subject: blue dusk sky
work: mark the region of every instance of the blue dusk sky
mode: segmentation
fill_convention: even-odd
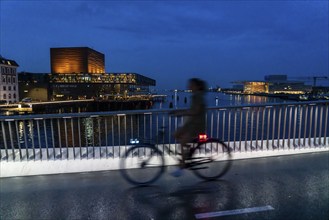
[[[50,47],[74,47],[87,46],[105,54],[106,72],[135,72],[156,79],[158,89],[178,89],[185,88],[187,79],[193,77],[203,78],[212,86],[231,87],[230,82],[240,80],[264,80],[264,75],[275,74],[286,74],[290,76],[328,76],[328,41],[328,1],[278,1],[274,0],[242,1],[115,1],[99,0],[65,1],[0,0],[0,54],[4,57],[17,61],[20,66],[18,71],[50,73]]]

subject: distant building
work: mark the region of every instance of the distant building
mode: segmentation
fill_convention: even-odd
[[[157,85],[155,80],[139,74],[135,73],[106,73],[104,74],[51,74],[50,79],[51,99],[54,100],[81,99],[98,98],[111,99],[117,96],[121,96],[121,97],[140,94],[146,94],[150,92],[150,87]]]
[[[50,48],[51,73],[58,74],[69,74],[74,73],[78,74],[83,73],[96,74],[105,73],[105,58],[104,54],[90,48],[86,47],[68,47],[64,48]]]
[[[243,85],[243,93],[246,94],[302,94],[309,93],[312,91],[312,87],[308,85],[305,85],[304,82],[298,81],[289,81],[287,75],[268,75],[264,77],[265,81],[236,81],[232,83],[238,84],[235,86]]]
[[[265,81],[269,86],[269,90],[268,90],[270,94],[301,94],[310,93],[312,90],[312,86],[307,85],[306,86],[304,82],[296,81],[288,81],[288,79],[287,75],[267,75],[269,76],[265,76]]]
[[[156,82],[152,79],[136,73],[105,73],[105,69],[104,54],[87,47],[70,47],[66,48],[50,48],[51,66],[51,72],[49,80],[49,99],[54,100],[80,99],[97,98],[112,98],[116,96],[125,96],[148,93],[151,86],[155,86]]]
[[[246,94],[253,94],[268,93],[269,91],[269,87],[268,83],[260,81],[253,81],[247,82],[248,81],[244,82],[244,87],[243,92]]]
[[[18,90],[17,69],[19,66],[14,60],[10,60],[2,57],[0,55],[0,102],[5,103],[13,103],[18,102],[19,98]]]
[[[49,82],[49,74],[47,73],[37,73],[23,72],[18,73],[18,74],[19,96],[21,100],[25,98],[30,98],[34,101],[48,101],[49,97],[50,97]]]
[[[30,98],[35,101],[59,100],[82,99],[88,99],[92,98],[101,99],[123,99],[128,96],[133,97],[140,94],[144,95],[149,93],[152,87],[156,85],[155,80],[136,73],[105,73],[104,54],[98,52],[87,47],[71,47],[67,48],[50,48],[51,66],[51,73],[33,73],[23,72],[19,74],[19,78],[20,94],[21,98]]]

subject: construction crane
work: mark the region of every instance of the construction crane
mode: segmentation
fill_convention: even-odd
[[[316,84],[317,80],[328,80],[328,77],[326,76],[312,76],[308,77],[293,77],[290,79],[300,79],[300,80],[304,79],[304,81],[311,80],[313,81],[313,87],[316,87]]]

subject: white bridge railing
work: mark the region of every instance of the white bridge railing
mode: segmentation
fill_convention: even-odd
[[[76,160],[84,160],[102,158],[118,158],[125,149],[131,145],[129,140],[151,141],[157,144],[171,144],[175,150],[178,146],[173,138],[173,133],[183,122],[185,118],[168,115],[169,109],[147,110],[110,112],[77,113],[67,114],[53,114],[10,116],[0,116],[0,161],[14,162],[23,161],[41,161]],[[306,149],[317,148],[328,149],[329,141],[328,117],[329,109],[329,101],[316,101],[312,102],[301,102],[257,105],[229,106],[217,108],[207,108],[207,132],[209,136],[224,140],[236,152],[254,152],[266,154],[267,151],[280,150]],[[162,128],[166,133],[162,136],[157,135]]]

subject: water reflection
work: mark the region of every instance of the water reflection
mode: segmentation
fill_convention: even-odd
[[[83,126],[84,130],[85,138],[86,138],[86,142],[87,146],[92,145],[94,141],[93,142],[94,136],[94,125],[93,118],[84,118],[82,121]]]

